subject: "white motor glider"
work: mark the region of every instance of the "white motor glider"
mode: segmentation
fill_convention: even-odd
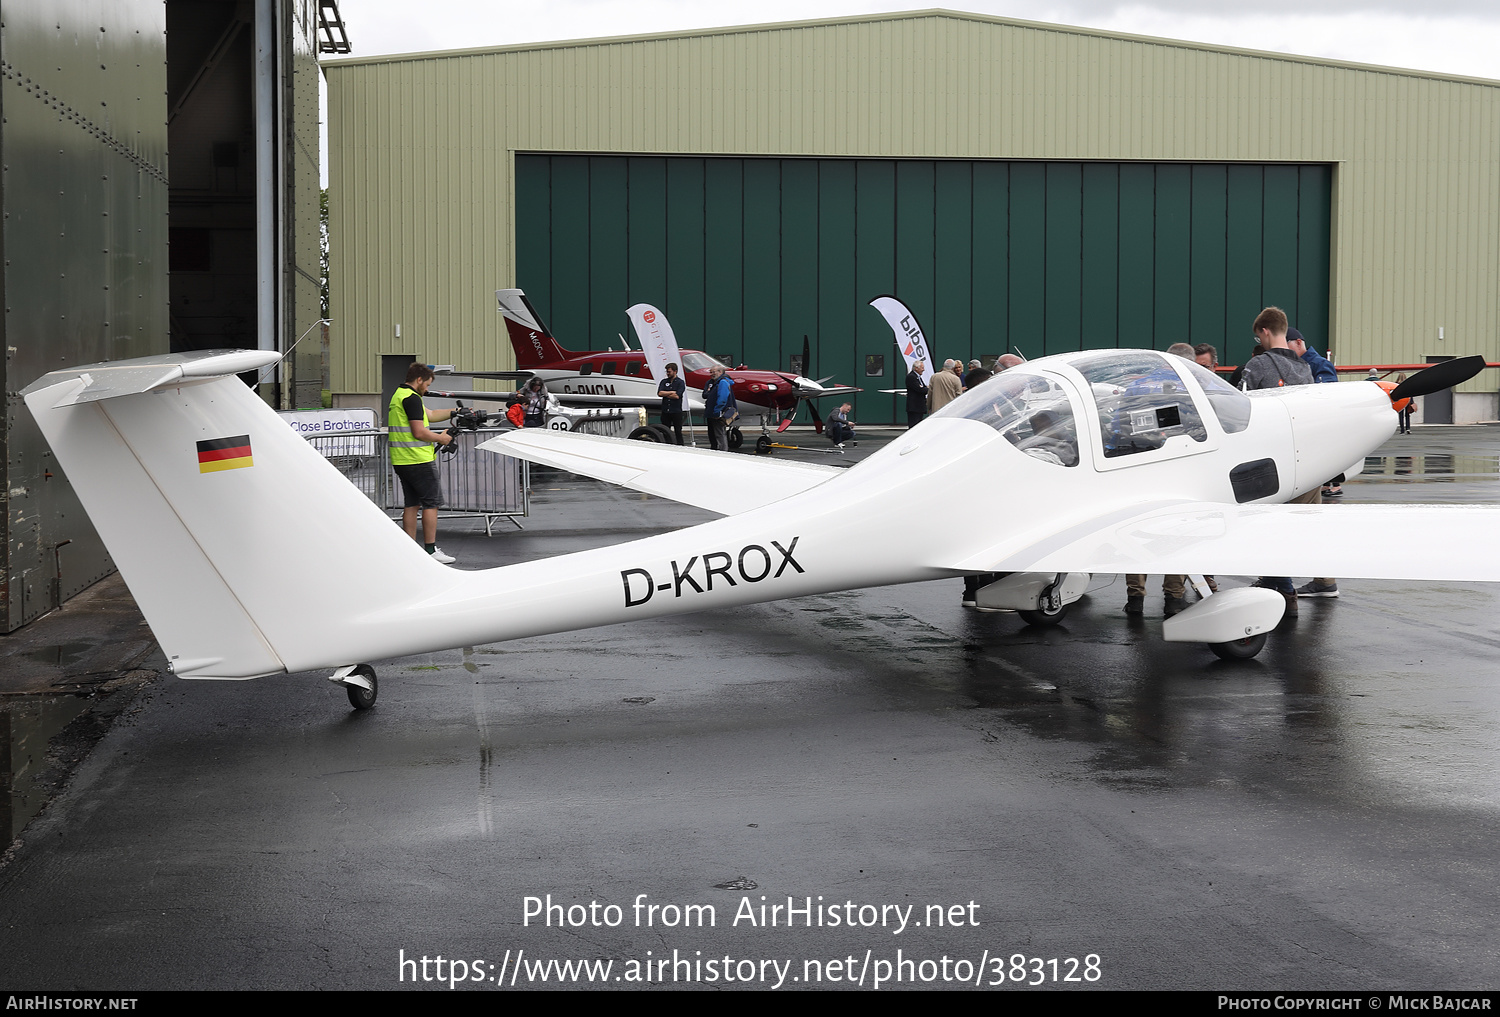
[[[726,514],[707,523],[637,541],[484,571],[458,571],[436,563],[234,375],[276,362],[275,352],[219,351],[114,362],[49,373],[23,394],[179,677],[237,679],[329,668],[361,709],[376,699],[372,660],[740,604],[979,573],[1002,574],[979,594],[979,605],[1027,612],[1031,621],[1051,620],[1083,592],[1088,573],[1307,575],[1415,580],[1500,581],[1500,507],[1277,505],[1321,485],[1381,445],[1396,427],[1393,400],[1444,388],[1478,371],[1482,357],[1439,364],[1390,391],[1366,381],[1243,394],[1189,361],[1149,351],[1115,350],[1053,356],[1011,369],[978,386],[850,469],[533,429],[510,432],[481,446]],[[1253,656],[1282,615],[1285,600],[1275,591],[1243,587],[1208,596],[1164,623],[1165,639],[1209,643],[1223,656]],[[312,611],[279,578],[285,561],[319,561],[343,591]]]

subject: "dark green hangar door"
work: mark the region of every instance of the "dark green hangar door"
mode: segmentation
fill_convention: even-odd
[[[666,312],[680,344],[755,367],[790,369],[807,335],[812,354],[805,373],[863,387],[857,418],[869,423],[899,419],[897,401],[874,390],[897,387],[905,374],[886,324],[866,302],[883,293],[895,294],[916,312],[939,358],[968,359],[1017,350],[1029,358],[1083,348],[1165,348],[1175,342],[1212,343],[1226,364],[1249,356],[1251,320],[1264,305],[1279,305],[1318,348],[1327,344],[1332,170],[1328,165],[1034,162],[520,155],[516,156],[516,278],[565,347],[602,349],[631,334],[625,308],[642,301]]]

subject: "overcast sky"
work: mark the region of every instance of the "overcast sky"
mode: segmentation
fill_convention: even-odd
[[[1104,0],[970,0],[951,9],[1122,32],[1500,79],[1500,4],[1490,0],[1441,0],[1433,4],[1406,0],[1253,0],[1240,6],[1202,0],[1151,0],[1129,4]],[[425,0],[339,0],[355,56],[489,46],[821,18],[918,9],[910,0],[629,0]]]

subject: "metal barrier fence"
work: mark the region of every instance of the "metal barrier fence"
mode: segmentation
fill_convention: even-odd
[[[482,429],[476,432],[461,432],[455,440],[459,450],[455,455],[438,455],[438,472],[444,503],[440,518],[479,517],[484,520],[486,534],[491,536],[495,522],[506,517],[520,527],[519,518],[528,516],[530,487],[529,462],[478,450],[476,446],[503,429]],[[389,464],[389,448],[384,429],[311,436],[306,440],[365,495],[384,510],[400,512],[404,496]]]
[[[367,497],[383,508],[388,505],[393,477],[389,468],[388,447],[384,430],[362,430],[329,435],[308,436],[306,440]]]
[[[505,429],[482,428],[477,431],[464,431],[455,436],[454,445],[460,450],[453,455],[441,454],[437,455],[440,486],[444,502],[442,514],[451,517],[483,517],[487,536],[491,534],[495,520],[507,517],[519,527],[518,518],[529,515],[529,462],[478,450],[476,446]],[[399,484],[394,484],[387,508],[400,509],[402,500]]]

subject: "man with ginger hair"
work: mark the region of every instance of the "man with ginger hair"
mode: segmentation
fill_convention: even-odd
[[[1289,347],[1287,338],[1288,320],[1284,311],[1276,307],[1266,307],[1257,317],[1253,325],[1255,341],[1265,352],[1266,356],[1254,357],[1245,365],[1241,380],[1245,390],[1256,390],[1294,385],[1305,385],[1314,383],[1311,370]]]

